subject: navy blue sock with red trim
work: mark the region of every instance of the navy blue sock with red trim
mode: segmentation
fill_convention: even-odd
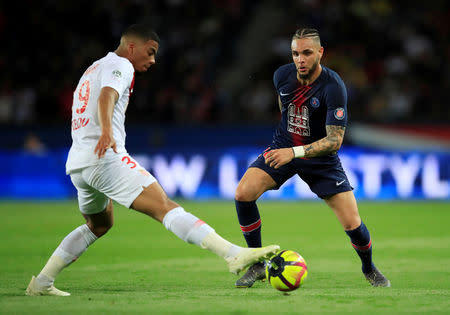
[[[235,202],[239,223],[245,239],[247,243],[248,247],[262,247],[261,236],[261,221],[259,211],[255,201],[246,202],[242,201],[235,200]]]
[[[372,261],[372,244],[370,234],[367,228],[363,222],[361,222],[361,225],[357,228],[353,230],[345,231],[350,238],[352,245],[359,256],[361,260],[362,264],[362,269],[363,273],[367,273],[373,270],[375,267]]]

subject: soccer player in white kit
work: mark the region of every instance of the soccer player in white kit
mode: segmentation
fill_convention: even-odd
[[[53,286],[56,277],[63,269],[79,258],[88,247],[111,228],[113,224],[113,200],[122,205],[148,215],[160,222],[170,231],[186,242],[198,245],[225,259],[228,264],[229,271],[236,274],[253,263],[266,259],[278,250],[280,246],[274,245],[261,248],[244,248],[231,243],[221,237],[207,224],[182,208],[168,197],[155,178],[127,153],[125,146],[125,114],[134,85],[134,71],[145,72],[155,63],[155,57],[159,47],[159,37],[152,29],[140,24],[134,24],[126,29],[121,36],[119,48],[93,63],[83,74],[74,93],[72,112],[72,137],[73,141],[66,164],[66,170],[78,192],[79,208],[87,223],[76,228],[63,239],[37,277],[33,276],[26,290],[26,295],[43,295],[68,296],[70,293],[59,290]]]

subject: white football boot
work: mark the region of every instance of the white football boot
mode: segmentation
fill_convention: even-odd
[[[53,296],[70,296],[70,293],[62,291],[54,287],[53,285],[45,287],[46,286],[40,286],[37,281],[35,276],[32,276],[32,278],[26,290],[25,294],[29,296],[42,296],[46,295]]]
[[[268,259],[281,248],[277,245],[269,245],[269,246],[258,248],[244,248],[240,251],[239,251],[237,255],[226,259],[228,264],[229,271],[232,273],[237,274],[249,266],[254,264],[254,263]]]

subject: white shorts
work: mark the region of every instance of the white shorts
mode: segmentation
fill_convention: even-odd
[[[100,164],[84,168],[71,172],[70,176],[73,183],[77,190],[80,211],[84,214],[94,214],[105,210],[110,198],[111,199],[128,208],[143,190],[143,188],[148,186],[157,180],[137,162],[126,153],[122,154],[116,154],[112,157],[102,159]]]

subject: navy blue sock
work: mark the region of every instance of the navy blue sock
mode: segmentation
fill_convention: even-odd
[[[372,261],[372,244],[370,234],[367,228],[363,222],[361,222],[361,225],[357,228],[353,230],[345,231],[350,238],[352,245],[359,256],[361,260],[362,264],[362,269],[363,273],[367,273],[373,270],[374,266],[375,267]]]
[[[242,201],[235,200],[235,202],[239,223],[244,236],[247,243],[248,247],[262,247],[261,238],[261,221],[259,211],[255,201],[246,202]]]

